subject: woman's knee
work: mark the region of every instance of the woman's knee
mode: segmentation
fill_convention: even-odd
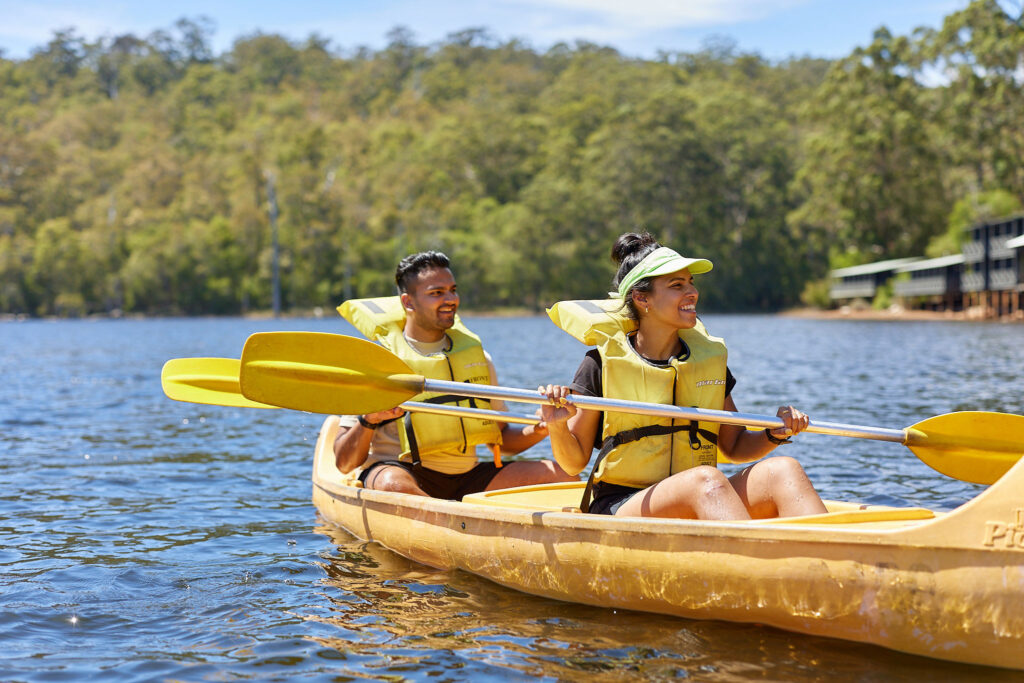
[[[775,462],[766,483],[767,500],[778,509],[774,514],[781,516],[788,516],[818,514],[828,511],[800,463],[791,457],[780,456],[769,460]],[[756,514],[752,511],[753,516],[765,516],[762,514]]]
[[[725,474],[715,467],[701,465],[690,469],[686,471],[687,478],[690,480],[690,484],[698,486],[701,491],[705,493],[712,493],[726,487],[731,488],[729,481]]]
[[[675,490],[678,494],[678,503],[691,511],[693,516],[702,519],[742,519],[748,517],[743,502],[727,477],[717,468],[709,466],[700,466],[689,469],[678,479],[680,486]],[[689,516],[677,512],[675,516]]]
[[[807,476],[801,464],[794,458],[790,456],[776,456],[763,461],[771,467],[771,475],[774,477],[782,477],[787,480],[800,479],[807,479]]]

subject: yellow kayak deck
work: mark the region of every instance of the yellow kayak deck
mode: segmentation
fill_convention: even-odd
[[[323,518],[364,539],[374,541],[408,558],[440,569],[461,569],[523,592],[572,602],[697,618],[764,624],[795,632],[869,643],[934,658],[1024,670],[1024,461],[975,498],[950,513],[826,501],[827,513],[803,517],[729,522],[614,517],[578,513],[583,483],[550,484],[474,494],[459,502],[362,489],[335,468],[332,446],[338,418],[330,416],[321,431],[313,467],[313,501]]]

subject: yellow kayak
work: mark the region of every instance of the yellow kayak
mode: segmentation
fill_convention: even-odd
[[[804,517],[740,522],[642,519],[580,514],[575,508],[581,497],[583,483],[544,485],[475,494],[456,502],[362,489],[335,468],[332,448],[338,418],[329,415],[320,431],[313,470],[313,500],[322,517],[363,539],[374,541],[409,559],[440,569],[461,569],[526,593],[572,602],[695,618],[764,624],[794,632],[876,644],[893,650],[946,660],[1024,670],[1024,460],[977,497],[952,512],[940,513],[921,508],[895,508],[826,501],[829,513]]]

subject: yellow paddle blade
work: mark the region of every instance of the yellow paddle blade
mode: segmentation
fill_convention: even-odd
[[[181,358],[167,361],[163,367],[161,375],[162,388],[169,398],[180,401],[204,404],[238,407],[273,408],[277,407],[250,400],[241,395],[239,384],[240,360],[225,358]]]
[[[932,417],[907,428],[906,445],[924,462],[937,471],[960,480],[983,484],[993,484],[1024,455],[1024,416],[994,412],[966,411]]]
[[[423,391],[424,377],[410,373],[411,369],[398,357],[372,342],[341,335],[306,332],[270,332],[251,335],[244,346],[241,362],[241,389],[244,396],[253,400],[293,409],[326,414],[364,414],[392,408]]]

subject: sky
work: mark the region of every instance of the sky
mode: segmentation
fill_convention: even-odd
[[[443,41],[449,34],[468,28],[485,28],[498,40],[518,39],[541,52],[561,41],[572,45],[577,39],[614,48],[626,56],[653,58],[660,51],[697,51],[711,40],[732,39],[739,51],[756,53],[772,61],[794,56],[836,58],[848,55],[855,47],[869,44],[875,28],[885,25],[893,34],[906,35],[919,26],[938,28],[945,16],[966,6],[969,0],[477,0],[254,0],[231,2],[224,0],[176,0],[164,3],[134,0],[0,0],[0,48],[7,59],[25,59],[49,41],[55,31],[74,27],[77,35],[89,40],[131,33],[143,38],[156,29],[170,30],[178,19],[208,17],[214,29],[211,41],[216,54],[229,50],[235,39],[258,32],[279,34],[300,43],[314,33],[330,40],[333,48],[345,54],[363,46],[378,50],[387,44],[386,34],[398,25],[411,30],[415,44],[427,45]]]

